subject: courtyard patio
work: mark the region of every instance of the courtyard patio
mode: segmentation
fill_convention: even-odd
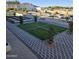
[[[62,32],[57,34],[57,35],[54,36],[54,47],[49,48],[46,41],[43,41],[36,37],[21,29],[16,26],[16,25],[9,22],[6,23],[8,29],[15,35],[18,39],[19,40],[26,46],[40,59],[73,59],[73,39],[72,41],[73,37],[73,36],[67,33],[67,31]],[[26,50],[25,52],[27,53]],[[52,45],[53,47],[53,44]]]

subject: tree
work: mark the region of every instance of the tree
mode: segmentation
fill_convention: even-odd
[[[65,17],[65,18],[68,23],[69,18],[67,17]]]
[[[45,12],[46,13],[48,13],[46,9]]]
[[[23,10],[23,12],[25,11],[27,10]]]
[[[51,8],[51,6],[48,6],[48,8]]]
[[[10,9],[8,8],[6,10],[8,13]]]
[[[27,13],[30,11],[26,10]]]
[[[60,14],[57,12],[55,12],[55,14]]]
[[[54,28],[50,25],[48,29],[48,34],[49,32],[48,37],[48,44],[51,44],[55,41],[53,41],[55,33],[56,33]]]
[[[23,20],[22,16],[19,16],[20,22],[20,24],[23,24]]]
[[[16,15],[15,11],[14,13],[14,17]]]
[[[38,12],[38,10],[35,10],[35,12]]]

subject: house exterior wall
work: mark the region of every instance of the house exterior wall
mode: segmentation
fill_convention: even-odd
[[[30,4],[20,4],[20,8],[25,9],[26,8],[28,10],[32,10],[36,8],[32,5]]]
[[[21,3],[19,4],[6,4],[6,8],[14,8],[21,9],[19,8],[24,9],[26,8],[28,10],[34,10],[35,8],[36,7],[31,4],[27,3]]]
[[[6,8],[17,8],[19,6],[16,4],[6,4]]]

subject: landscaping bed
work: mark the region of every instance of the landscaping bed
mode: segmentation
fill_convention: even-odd
[[[45,40],[48,39],[49,33],[48,34],[49,26],[53,26],[51,27],[54,28],[55,32],[54,35],[58,33],[62,32],[66,30],[66,28],[63,28],[58,26],[45,23],[40,22],[34,23],[36,22],[33,23],[21,24],[17,26],[20,28],[27,32],[28,32],[33,35],[41,39],[41,40]],[[53,30],[52,31],[53,33]]]

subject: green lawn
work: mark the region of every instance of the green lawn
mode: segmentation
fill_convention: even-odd
[[[55,30],[56,33],[58,33],[62,32],[66,30],[66,28],[63,28],[58,26],[45,23],[39,22],[38,23],[34,23],[22,24],[18,26],[20,28],[24,30],[37,37],[43,40],[46,40],[47,39],[49,34],[47,29],[48,29],[49,26],[52,26]],[[40,28],[40,26],[41,26],[41,27]]]

